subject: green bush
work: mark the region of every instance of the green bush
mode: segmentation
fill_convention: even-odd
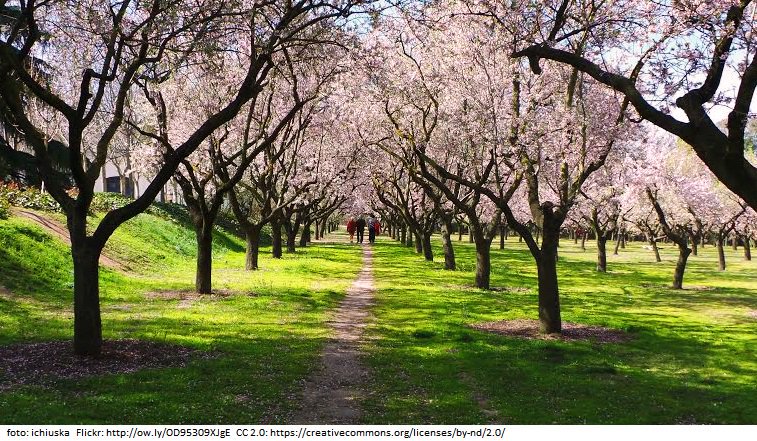
[[[17,184],[13,183],[8,184],[0,183],[0,199],[9,205],[19,207],[43,211],[49,211],[56,212],[61,211],[59,204],[47,193],[43,193],[38,189],[32,187],[26,188],[20,188]]]
[[[123,207],[132,201],[132,199],[119,193],[106,192],[104,193],[95,193],[90,207],[90,212],[108,212]]]
[[[9,217],[10,213],[10,205],[6,200],[2,199],[0,199],[0,219],[6,219]]]

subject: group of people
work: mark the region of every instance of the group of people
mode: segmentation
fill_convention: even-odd
[[[373,216],[368,217],[367,222],[364,216],[360,216],[357,220],[353,216],[347,221],[347,231],[350,236],[350,243],[353,243],[355,233],[357,233],[357,243],[363,243],[364,239],[364,233],[367,226],[368,229],[370,243],[374,243],[376,235],[380,234],[381,228],[380,222]]]

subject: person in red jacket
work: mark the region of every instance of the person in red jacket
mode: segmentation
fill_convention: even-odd
[[[354,234],[356,230],[356,223],[354,218],[352,217],[348,220],[346,228],[350,236],[350,243],[353,243]]]

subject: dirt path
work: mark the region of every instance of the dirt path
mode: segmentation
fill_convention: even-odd
[[[48,232],[70,246],[71,244],[69,233],[65,226],[30,210],[14,208],[12,211],[14,215],[28,219],[34,222],[43,228]],[[124,265],[102,253],[99,260],[101,265],[112,269],[123,271],[125,270]]]
[[[319,370],[305,383],[300,409],[293,416],[290,423],[309,424],[355,424],[359,422],[361,414],[360,404],[368,374],[368,370],[361,361],[359,346],[370,314],[368,309],[372,303],[375,290],[372,269],[372,253],[370,245],[363,245],[363,267],[358,277],[350,288],[330,322],[333,336],[323,350]]]

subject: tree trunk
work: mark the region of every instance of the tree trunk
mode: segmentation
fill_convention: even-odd
[[[293,229],[291,231],[286,232],[287,237],[286,244],[287,251],[288,253],[292,253],[296,252],[296,239],[297,231]]]
[[[431,233],[423,233],[423,241],[422,245],[425,261],[433,261],[433,252],[431,244]]]
[[[476,242],[476,270],[475,279],[476,287],[487,290],[490,290],[490,279],[491,267],[490,252],[491,242],[486,240],[482,235]]]
[[[460,242],[462,241],[463,231],[462,225],[459,222],[457,226],[458,228],[458,241]]]
[[[75,238],[72,233],[72,254],[74,270],[74,350],[77,355],[95,357],[100,356],[102,345],[102,332],[99,296],[99,258],[101,250],[86,243],[85,237]]]
[[[744,260],[749,261],[753,260],[752,259],[751,254],[751,250],[750,239],[747,235],[743,237],[744,247]]]
[[[599,272],[607,272],[607,262],[606,245],[607,239],[604,235],[597,232],[597,263],[596,270]]]
[[[692,235],[690,236],[692,248],[692,253],[694,256],[698,256],[698,239],[694,236]]]
[[[255,226],[245,230],[246,245],[245,264],[245,269],[249,271],[258,269],[258,262],[260,239],[260,228]]]
[[[679,255],[678,260],[676,264],[674,275],[673,286],[674,289],[682,289],[683,285],[683,279],[687,260],[689,255],[692,251],[684,244],[678,244],[679,251]]]
[[[726,267],[725,257],[724,250],[724,242],[728,239],[720,232],[717,237],[717,244],[718,259],[719,265],[718,267],[719,271],[725,271]]]
[[[587,231],[584,231],[582,235],[581,236],[581,247],[582,251],[586,251],[586,247],[585,245],[588,233]]]
[[[311,222],[307,222],[303,227],[302,233],[300,237],[299,244],[300,247],[306,247],[310,240],[310,234]]]
[[[407,226],[405,225],[404,224],[401,228],[399,236],[400,236],[400,242],[405,245],[407,245]]]
[[[614,255],[618,255],[619,254],[619,250],[621,246],[623,240],[622,238],[623,236],[621,232],[618,232],[616,236],[616,242],[613,253]]]
[[[200,294],[210,294],[212,290],[212,222],[208,221],[204,221],[201,226],[195,228],[197,245],[196,280],[196,292]]]
[[[326,233],[326,230],[327,226],[326,221],[323,221],[322,223],[320,235],[321,238],[325,237]]]
[[[557,274],[557,262],[556,258],[557,250],[557,236],[560,230],[554,231],[546,227],[543,232],[541,251],[540,257],[537,261],[538,284],[539,292],[538,296],[540,328],[543,333],[561,333],[561,316],[559,300],[559,292]]]
[[[572,230],[572,233],[575,246],[576,245],[578,244],[579,236],[578,232],[576,230]]]
[[[468,230],[468,234],[469,238],[468,242],[470,243],[474,243],[474,238],[472,229],[469,226]]]
[[[738,248],[738,236],[737,234],[733,234],[732,239],[732,248],[735,252]]]
[[[320,224],[318,220],[316,220],[315,223],[315,240],[320,240]]]
[[[504,249],[505,245],[506,226],[502,225],[501,227],[500,225],[500,237],[499,250]]]
[[[659,250],[656,244],[656,240],[652,237],[649,241],[655,256],[656,262],[662,262],[661,257],[659,251]]]
[[[280,220],[275,220],[271,222],[272,232],[272,257],[278,259],[282,257],[282,242],[281,238],[282,226]]]
[[[420,254],[423,253],[423,242],[420,234],[419,233],[414,231],[413,233],[414,239],[415,249],[416,253]]]
[[[443,249],[445,261],[445,270],[456,270],[456,264],[454,250],[451,238],[452,226],[452,222],[442,222],[442,239]]]

